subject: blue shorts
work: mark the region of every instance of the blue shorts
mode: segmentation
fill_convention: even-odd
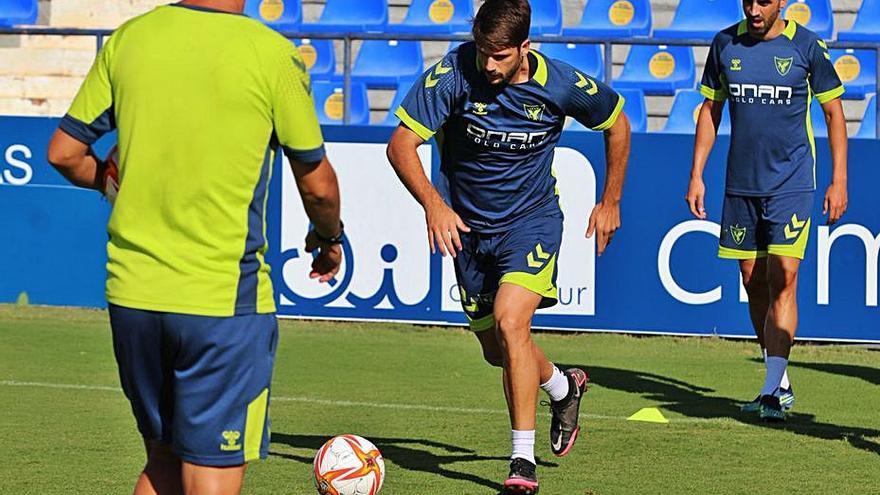
[[[558,299],[558,291],[556,286],[557,270],[556,264],[562,236],[563,217],[561,212],[557,214],[528,217],[512,225],[507,231],[500,233],[483,234],[475,232],[461,234],[462,250],[454,260],[455,270],[463,307],[473,331],[483,331],[494,327],[493,309],[495,295],[501,283],[511,283],[521,286],[542,296],[541,309],[555,305]]]
[[[799,192],[766,197],[755,197],[726,195],[724,200],[719,251],[719,257],[729,259],[754,259],[774,255],[803,259],[809,237],[814,196],[814,192]]]
[[[270,422],[268,418],[269,391],[278,333],[275,314],[253,314],[221,318],[137,310],[110,304],[109,308],[114,348],[123,390],[130,402],[140,432],[144,438],[171,444],[176,454],[187,463],[209,466],[234,466],[268,456]]]

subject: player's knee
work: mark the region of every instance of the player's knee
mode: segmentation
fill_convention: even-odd
[[[530,318],[525,318],[516,314],[503,313],[495,315],[497,332],[499,339],[505,347],[513,346],[527,342],[530,337],[529,331],[530,323]]]
[[[778,294],[786,292],[793,292],[796,288],[798,273],[797,269],[782,269],[774,271],[769,280],[770,289],[774,293]]]

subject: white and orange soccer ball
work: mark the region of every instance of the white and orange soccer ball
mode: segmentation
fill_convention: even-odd
[[[385,474],[384,460],[378,449],[369,441],[359,436],[350,434],[337,436],[327,441],[318,451],[314,459],[314,474],[316,488],[321,495],[378,495],[383,483]]]

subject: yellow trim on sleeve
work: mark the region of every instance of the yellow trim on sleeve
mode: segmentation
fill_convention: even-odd
[[[412,130],[425,141],[429,140],[436,132],[431,130],[410,116],[402,106],[397,109],[395,114],[404,124]]]
[[[767,251],[756,251],[741,250],[729,248],[723,246],[719,246],[718,257],[724,259],[743,260],[758,259],[767,257]]]
[[[245,442],[244,461],[247,462],[259,459],[268,408],[268,399],[269,391],[266,387],[247,407],[247,412],[245,430]]]
[[[625,102],[625,98],[621,95],[619,95],[619,99],[617,104],[611,115],[602,123],[597,126],[592,128],[592,130],[599,131],[603,131],[611,128],[616,122],[623,108]]]
[[[700,93],[706,98],[715,101],[724,101],[727,97],[727,91],[723,89],[716,90],[709,87],[705,85],[701,85],[700,89]]]
[[[831,90],[821,93],[816,94],[815,96],[819,103],[823,104],[840,97],[844,94],[845,90],[843,86],[839,86]]]

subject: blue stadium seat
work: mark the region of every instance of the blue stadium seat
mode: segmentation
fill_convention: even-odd
[[[863,0],[856,19],[852,28],[848,31],[838,32],[838,38],[841,41],[880,41],[880,0]]]
[[[532,11],[530,35],[534,36],[539,35],[560,35],[562,31],[562,8],[560,0],[531,0],[530,3]]]
[[[336,71],[336,61],[334,45],[332,40],[322,39],[302,39],[295,42],[312,79],[316,80],[333,78]]]
[[[695,84],[695,62],[692,48],[683,46],[666,46],[636,45],[631,48],[620,77],[614,81],[614,87],[628,89],[642,89],[647,95],[673,95],[677,89],[693,89]]]
[[[423,72],[423,59],[420,41],[374,40],[366,40],[362,44],[352,71],[352,79],[365,83],[370,88],[395,88],[401,80],[412,80]]]
[[[395,95],[391,102],[387,116],[382,122],[376,125],[383,126],[389,126],[396,127],[400,121],[394,114],[397,109],[401,104],[414,83],[414,80],[404,80],[398,86]]]
[[[662,132],[666,133],[689,134],[694,134],[696,129],[696,125],[700,109],[705,99],[703,95],[697,90],[681,90],[676,93],[665,127]],[[717,134],[730,134],[730,121],[729,106],[725,105],[722,116],[722,120]]]
[[[641,90],[635,89],[618,89],[617,91],[624,97],[625,101],[623,111],[627,116],[630,122],[632,132],[647,132],[647,114],[645,96]],[[578,132],[591,130],[576,120],[572,119],[570,125],[564,130]]]
[[[796,21],[799,24],[815,32],[824,39],[829,40],[832,38],[834,26],[832,6],[830,0],[791,0],[788,4],[784,12],[785,18]]]
[[[470,19],[474,16],[473,4],[472,0],[413,0],[402,23],[396,24],[389,24],[389,31],[397,33],[431,34],[454,33],[467,33],[471,30]]]
[[[741,2],[729,0],[681,0],[677,8],[671,25],[664,29],[655,29],[653,36],[657,38],[691,38],[711,40],[717,32],[741,20],[743,15]]]
[[[301,0],[246,0],[245,7],[245,14],[252,18],[260,20],[270,27],[279,31],[298,31],[302,20]]]
[[[876,96],[872,96],[868,101],[868,105],[864,114],[860,128],[856,137],[861,138],[867,138],[874,139],[877,137],[876,132],[876,119],[877,113],[876,102]]]
[[[877,65],[875,52],[871,50],[833,49],[829,51],[837,73],[844,85],[846,91],[842,97],[846,99],[864,99],[867,94],[876,92]]]
[[[304,23],[300,26],[303,32],[382,32],[387,28],[388,20],[388,6],[386,0],[328,0],[317,23]]]
[[[650,36],[652,25],[652,13],[650,0],[588,0],[585,6],[581,20],[578,26],[569,28],[563,28],[563,35],[569,36],[623,37],[644,36]]]
[[[341,81],[315,81],[312,85],[314,101],[320,123],[327,125],[341,125],[343,120],[343,85]],[[364,125],[369,124],[370,112],[366,86],[362,83],[352,81],[351,87],[351,100],[350,125]]]
[[[2,0],[0,3],[0,26],[30,25],[36,22],[38,11],[38,4],[37,0]]]
[[[547,57],[560,60],[569,64],[596,79],[600,80],[604,80],[604,66],[602,52],[602,47],[599,45],[593,45],[565,43],[542,43],[538,51]]]

